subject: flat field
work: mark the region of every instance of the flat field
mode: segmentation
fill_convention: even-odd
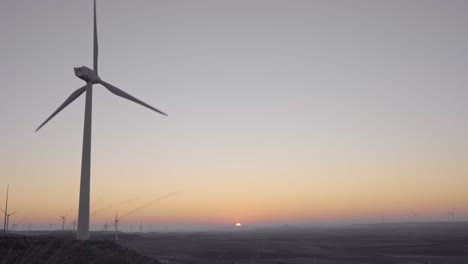
[[[333,264],[370,263],[427,264],[431,263],[456,264],[468,264],[468,223],[462,222],[455,223],[412,223],[359,225],[337,228],[317,229],[286,226],[277,228],[232,232],[212,232],[160,234],[152,233],[139,236],[125,236],[120,240],[119,244],[165,263],[231,263],[248,264],[252,263]]]
[[[345,227],[325,228],[304,228],[289,226],[265,229],[245,230],[241,229],[229,232],[146,233],[120,233],[117,243],[113,242],[114,235],[110,232],[92,232],[92,240],[85,242],[74,240],[72,232],[30,232],[0,235],[0,263],[177,263],[181,264],[196,263],[235,263],[242,264],[265,263],[278,264],[282,263],[301,264],[346,264],[363,263],[384,264],[388,263],[397,264],[468,264],[468,222],[440,223],[412,223],[353,225]]]

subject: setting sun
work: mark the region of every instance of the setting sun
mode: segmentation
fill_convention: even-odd
[[[240,223],[236,223],[235,226],[237,227],[241,227],[243,225]]]

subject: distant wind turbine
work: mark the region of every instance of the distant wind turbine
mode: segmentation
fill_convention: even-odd
[[[0,209],[0,211],[1,211],[6,214],[6,227],[5,232],[9,230],[9,222],[10,216],[14,215],[20,212],[17,211],[12,213],[10,213],[8,214],[7,212]]]
[[[118,219],[118,215],[116,211],[116,213],[114,222],[115,236],[115,240],[118,240],[118,223],[120,220]]]
[[[12,230],[15,231],[16,231],[19,224],[23,222],[23,220],[21,220],[17,222],[15,221],[17,220],[15,220],[12,226]]]
[[[74,68],[75,75],[86,82],[86,84],[71,94],[62,105],[36,129],[36,132],[50,120],[82,94],[86,92],[84,130],[83,141],[81,175],[79,202],[77,239],[81,240],[85,240],[89,239],[89,227],[90,205],[90,178],[91,156],[91,141],[92,107],[92,90],[94,84],[101,84],[112,93],[148,108],[163,115],[168,116],[165,113],[151,106],[101,79],[98,74],[98,46],[96,14],[96,0],[94,0],[94,24],[93,69],[83,66]]]
[[[9,189],[9,183],[7,186],[6,201],[5,210],[3,211],[2,209],[2,212],[4,212],[4,229],[4,233],[6,233],[7,229],[7,222],[8,206]]]
[[[384,224],[386,220],[386,217],[384,213],[382,214],[381,215],[381,223]]]
[[[66,220],[66,216],[67,218],[68,212],[65,216],[61,216],[62,220],[62,231],[64,231]]]
[[[447,212],[447,215],[448,221],[452,221],[452,223],[455,219],[455,209],[451,209],[453,210]]]
[[[7,232],[9,229],[9,225],[10,221],[9,223],[10,216],[11,216],[15,214],[20,213],[18,211],[16,212],[12,212],[14,213],[7,214]]]
[[[417,220],[417,215],[416,211],[412,209],[411,212],[413,219],[414,222],[418,221]]]

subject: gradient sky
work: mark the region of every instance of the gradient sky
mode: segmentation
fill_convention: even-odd
[[[448,209],[456,208],[457,219],[468,218],[468,120],[468,1],[301,1],[255,0],[223,1],[148,1],[98,0],[99,70],[101,78],[169,114],[167,118],[113,95],[98,85],[94,90],[92,160],[92,209],[101,208],[120,201],[126,201],[91,218],[94,226],[112,220],[116,209],[123,214],[157,197],[178,190],[183,192],[142,210],[121,221],[188,226],[281,223],[311,223],[339,221],[375,221],[383,214],[390,220],[409,220],[412,208],[425,220],[441,220]],[[0,76],[2,80],[0,102],[0,203],[3,207],[7,182],[11,189],[10,209],[22,211],[15,220],[24,219],[24,223],[60,223],[59,215],[70,213],[70,220],[77,214],[84,108],[83,95],[38,132],[33,132],[83,81],[74,76],[73,67],[83,65],[92,66],[92,1],[52,0],[1,0],[0,5]]]

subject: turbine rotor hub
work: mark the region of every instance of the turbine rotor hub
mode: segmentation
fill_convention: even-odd
[[[85,66],[80,66],[82,67],[75,67],[74,70],[76,76],[81,79],[87,82],[90,82],[94,84],[99,82],[100,80],[100,79],[96,72],[93,70]]]

